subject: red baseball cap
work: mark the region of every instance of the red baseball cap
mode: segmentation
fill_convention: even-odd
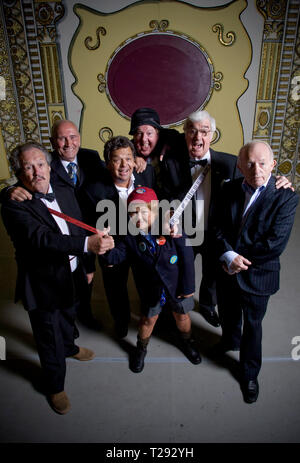
[[[131,202],[142,202],[149,203],[152,201],[158,201],[157,195],[156,194],[154,190],[150,188],[142,186],[139,186],[133,190],[128,197],[127,202],[128,206]]]

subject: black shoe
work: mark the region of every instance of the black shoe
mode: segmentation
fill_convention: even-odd
[[[125,338],[127,336],[128,332],[128,324],[122,323],[115,323],[115,330],[116,336],[120,339]]]
[[[211,310],[200,306],[199,308],[199,312],[209,324],[215,327],[219,327],[220,326],[220,322],[219,317],[215,309],[213,307]]]
[[[209,352],[209,356],[213,358],[216,358],[224,356],[228,351],[238,351],[241,349],[237,346],[231,346],[221,341],[213,346],[210,350]]]
[[[142,371],[144,367],[144,360],[147,353],[147,348],[146,348],[142,346],[138,345],[134,354],[133,353],[133,358],[131,359],[130,366],[131,371],[138,373]]]
[[[251,380],[247,382],[243,383],[242,382],[241,388],[245,402],[250,404],[256,402],[259,392],[259,387],[257,379],[253,380]]]
[[[202,360],[200,355],[199,352],[196,347],[195,342],[193,339],[181,339],[181,348],[186,357],[195,365],[200,364]]]

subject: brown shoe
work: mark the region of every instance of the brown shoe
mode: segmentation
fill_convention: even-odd
[[[59,414],[65,414],[70,410],[71,406],[70,402],[65,391],[60,392],[55,394],[51,394],[49,398],[50,404],[54,411],[58,413]]]
[[[91,350],[87,348],[83,347],[79,347],[79,352],[73,356],[72,357],[80,361],[87,361],[91,360],[95,357],[95,353]]]

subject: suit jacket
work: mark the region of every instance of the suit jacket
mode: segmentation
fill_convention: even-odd
[[[46,310],[62,309],[70,307],[74,303],[75,293],[69,261],[69,255],[76,255],[79,259],[79,268],[82,272],[82,276],[84,279],[83,260],[83,253],[86,231],[74,225],[68,224],[71,235],[63,235],[53,217],[40,199],[34,199],[21,202],[6,200],[2,206],[2,216],[5,227],[13,242],[16,251],[15,255],[18,269],[15,300],[21,299],[26,310],[32,310],[38,308]],[[63,212],[80,220],[81,216],[79,207],[75,199],[72,190],[58,185],[52,185],[58,203]]]
[[[189,155],[183,133],[178,137],[182,139],[179,142],[176,155],[167,156],[163,159],[164,179],[164,196],[170,200],[177,199],[182,200],[192,185],[192,180],[189,163]],[[208,228],[211,227],[212,220],[217,208],[217,199],[223,183],[242,176],[237,168],[237,157],[228,153],[218,152],[210,148],[211,160],[211,194],[208,221]],[[195,211],[195,203],[193,199],[193,208]]]
[[[161,246],[156,246],[156,255],[153,255],[150,251],[148,242],[145,237],[140,234],[136,236],[128,235],[116,243],[116,247],[102,257],[108,265],[113,265],[118,264],[128,259],[131,265],[136,285],[142,304],[149,306],[154,306],[159,302],[163,287],[167,290],[167,294],[174,302],[180,302],[183,300],[177,298],[178,295],[183,294],[187,295],[195,292],[195,280],[193,251],[191,247],[185,245],[185,237],[173,239],[169,236],[166,237],[166,243]]]
[[[216,226],[217,246],[217,252],[219,257],[226,251],[233,250],[253,262],[246,271],[242,271],[236,274],[237,281],[241,289],[252,294],[263,295],[270,295],[275,293],[279,288],[280,255],[283,251],[289,239],[299,198],[291,189],[275,189],[276,178],[271,177],[266,187],[248,210],[241,226],[245,198],[245,194],[242,188],[242,179],[238,179],[224,185],[219,204],[219,212]]]
[[[78,177],[78,181],[75,187],[72,181],[61,162],[59,155],[56,151],[52,151],[51,172],[51,184],[57,184],[63,186],[63,185],[73,189],[75,193],[78,202],[82,210],[84,209],[83,190],[87,184],[99,180],[108,178],[108,173],[104,162],[100,158],[98,152],[90,149],[80,148],[77,154],[77,159],[79,168]]]

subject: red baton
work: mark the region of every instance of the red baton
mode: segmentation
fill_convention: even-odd
[[[84,223],[65,214],[57,211],[50,208],[48,208],[49,212],[52,214],[62,218],[63,219],[69,222],[74,224],[79,227],[83,228],[92,232],[95,234],[97,234],[98,230],[95,228]]]

